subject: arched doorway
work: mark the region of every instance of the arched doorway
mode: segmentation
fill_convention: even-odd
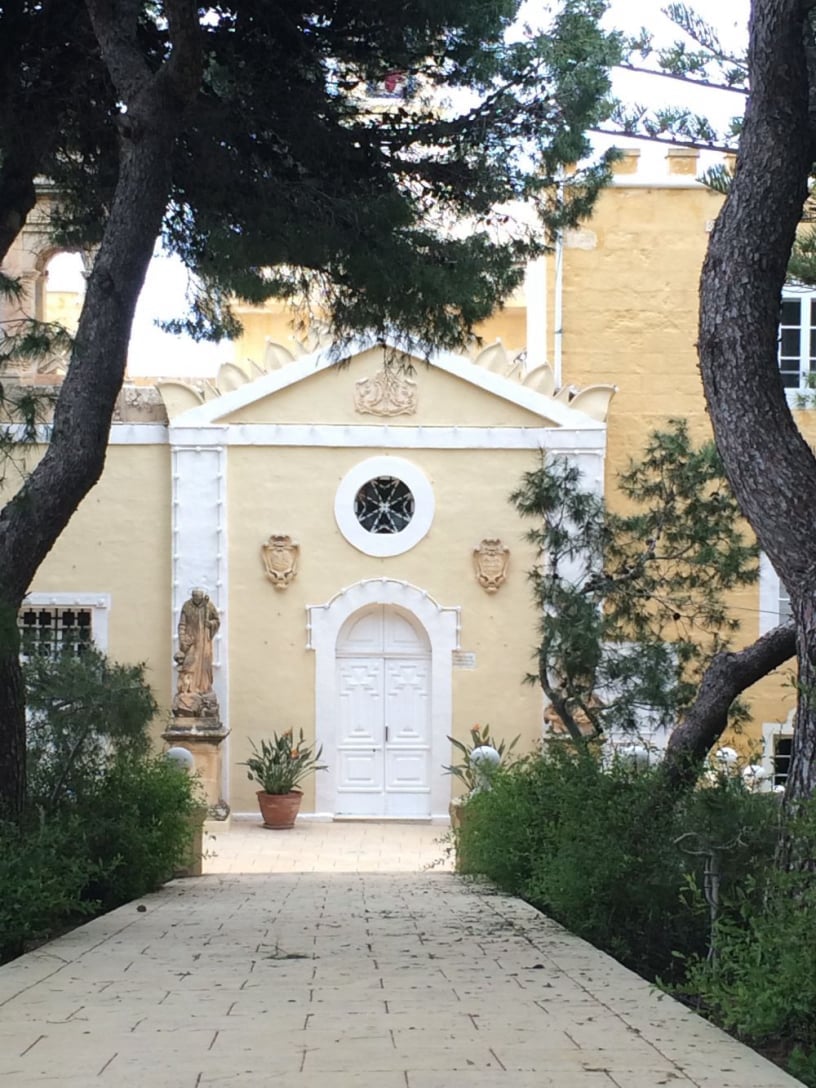
[[[366,607],[348,619],[339,633],[336,652],[337,670],[337,721],[335,754],[336,772],[336,815],[347,816],[428,818],[431,814],[430,796],[431,708],[431,658],[429,638],[419,624],[408,614],[391,605],[379,604]]]
[[[309,647],[315,651],[315,728],[328,771],[316,776],[316,814],[327,816],[446,819],[451,784],[442,767],[451,760],[448,736],[452,731],[452,651],[459,648],[459,608],[441,606],[426,592],[406,582],[384,578],[361,581],[345,589],[323,605],[309,606]]]

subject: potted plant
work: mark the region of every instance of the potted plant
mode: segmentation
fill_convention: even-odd
[[[248,768],[247,778],[261,786],[257,795],[264,826],[273,829],[287,829],[294,826],[302,798],[302,791],[297,787],[310,773],[326,769],[326,765],[319,763],[322,753],[322,744],[315,752],[312,746],[306,743],[301,729],[296,740],[293,736],[293,731],[289,729],[280,734],[274,733],[271,740],[263,739],[258,746],[254,740],[249,740],[254,753],[240,764]]]
[[[445,772],[460,779],[464,784],[466,792],[450,802],[449,810],[452,828],[456,831],[461,825],[464,806],[472,794],[489,783],[490,776],[505,757],[509,757],[519,740],[518,735],[509,743],[493,740],[489,724],[482,727],[475,725],[469,731],[470,743],[466,744],[451,736],[447,738],[455,749],[460,752],[463,758],[461,762],[442,767]]]

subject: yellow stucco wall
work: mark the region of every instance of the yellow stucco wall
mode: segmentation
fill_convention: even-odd
[[[580,386],[605,381],[619,386],[608,423],[609,470],[642,448],[648,432],[671,415],[689,419],[693,433],[700,434],[706,428],[702,390],[696,363],[697,294],[699,275],[708,240],[707,225],[717,216],[721,198],[702,189],[615,188],[603,193],[589,226],[598,240],[595,249],[566,248],[564,255],[564,381]]]
[[[46,302],[44,319],[62,325],[70,331],[76,331],[82,306],[84,302],[84,296],[75,292],[65,291],[51,291],[46,293]]]
[[[109,593],[112,599],[109,614],[109,653],[120,662],[148,662],[148,679],[162,707],[167,711],[172,690],[170,554],[170,466],[168,445],[110,446],[102,478],[85,499],[35,576],[31,591],[41,593]],[[156,736],[162,729],[163,717],[155,722]]]
[[[305,340],[302,330],[298,329],[290,311],[280,303],[270,302],[262,308],[240,305],[234,308],[243,328],[241,336],[234,343],[234,357],[236,361],[251,360],[259,366],[263,365],[268,342],[272,341],[287,348],[296,356],[302,353]],[[499,338],[509,351],[516,352],[524,349],[526,342],[526,307],[515,297],[504,306],[498,309],[491,319],[477,330],[487,345]]]
[[[301,349],[298,343],[299,336],[293,325],[291,313],[280,303],[269,303],[263,308],[244,306],[236,306],[236,313],[243,327],[242,335],[234,342],[234,358],[238,360],[251,360],[259,366],[263,365],[268,340],[281,344],[297,355]]]
[[[314,736],[314,654],[306,648],[307,606],[325,603],[340,590],[362,579],[384,577],[404,580],[428,592],[441,606],[461,606],[461,649],[476,653],[476,670],[454,670],[454,732],[463,737],[472,724],[489,722],[500,736],[510,738],[520,732],[529,747],[540,734],[541,694],[522,683],[535,642],[535,622],[525,573],[534,559],[522,536],[524,528],[507,498],[523,472],[534,466],[537,456],[529,451],[415,451],[408,456],[428,477],[435,491],[436,515],[428,536],[405,555],[376,559],[357,550],[342,537],[333,516],[336,488],[347,471],[366,457],[389,452],[384,450],[267,449],[242,446],[229,451],[229,533],[231,660],[231,719],[233,762],[245,758],[247,735],[262,736],[292,725]],[[302,545],[298,576],[285,591],[276,590],[265,576],[259,548],[272,532],[287,533]],[[485,537],[499,536],[511,549],[509,581],[493,596],[476,582],[471,551]],[[252,787],[240,769],[233,775],[234,805],[240,810],[254,807]]]

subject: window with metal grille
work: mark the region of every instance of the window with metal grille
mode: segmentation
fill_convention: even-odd
[[[404,482],[392,476],[381,476],[370,480],[361,487],[355,496],[354,507],[355,515],[360,525],[370,533],[383,534],[394,534],[402,532],[413,519],[415,508],[415,501],[412,492]]]
[[[19,613],[18,622],[21,638],[21,652],[26,656],[40,655],[56,657],[63,653],[80,654],[92,641],[92,612],[91,608],[47,606],[25,608]]]
[[[793,736],[777,736],[773,737],[773,754],[772,758],[773,770],[773,786],[785,786],[789,774],[792,755]]]

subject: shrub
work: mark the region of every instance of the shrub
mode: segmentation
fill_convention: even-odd
[[[816,924],[816,886],[811,872],[782,872],[769,866],[754,865],[734,893],[716,928],[716,956],[707,960],[700,958],[690,961],[685,990],[697,998],[704,1012],[717,1022],[746,1041],[787,1062],[791,1072],[809,1086],[816,1086],[816,945],[812,939]],[[816,835],[816,812],[811,808],[800,820],[794,831],[801,840],[813,842]]]
[[[659,769],[637,769],[622,760],[605,767],[592,749],[566,741],[549,743],[540,753],[497,775],[492,791],[472,797],[458,840],[460,871],[485,873],[504,889],[525,898],[570,929],[648,977],[678,978],[684,963],[675,955],[702,955],[709,942],[709,911],[703,892],[712,852],[721,871],[721,888],[742,871],[751,855],[771,856],[777,812],[772,799],[750,795],[739,782],[721,780],[678,805],[674,796],[665,793]]]
[[[108,764],[78,798],[63,803],[58,815],[47,816],[22,829],[9,824],[0,826],[0,963],[21,953],[34,942],[48,938],[66,928],[156,889],[189,859],[191,821],[196,807],[196,782],[161,758],[144,756],[128,762],[123,757]]]
[[[117,664],[90,647],[77,657],[37,658],[26,663],[26,677],[29,702],[29,813],[22,828],[0,824],[0,959],[8,959],[38,941],[93,915],[153,890],[190,861],[191,824],[198,802],[196,781],[161,758],[150,756],[148,726],[157,706],[144,677],[144,667]]]
[[[73,826],[69,820],[55,827],[38,827],[23,829],[11,824],[0,824],[0,964],[22,953],[29,944],[47,938],[60,929],[75,923],[96,910],[97,905],[84,896],[94,871],[89,857],[78,851]]]
[[[190,829],[196,806],[196,783],[186,773],[160,757],[144,757],[133,762],[121,758],[111,764],[89,792],[76,805],[76,817],[84,853],[94,862],[94,874],[84,893],[97,902],[105,911],[155,889],[173,876],[174,871],[189,862]]]
[[[26,697],[28,716],[27,745],[29,768],[29,798],[41,809],[52,811],[67,799],[74,798],[93,785],[111,759],[121,756],[136,760],[148,754],[150,747],[148,728],[157,710],[157,703],[145,678],[145,666],[120,664],[111,660],[90,645],[81,654],[63,653],[54,658],[34,655],[25,664]]]

